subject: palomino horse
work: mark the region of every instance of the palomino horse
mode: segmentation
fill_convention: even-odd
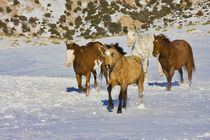
[[[192,72],[194,69],[195,71],[195,66],[194,62],[192,49],[190,45],[186,41],[182,40],[174,40],[173,42],[169,42],[171,41],[163,35],[161,34],[162,35],[154,36],[154,45],[153,54],[156,58],[159,54],[159,60],[162,66],[163,72],[165,73],[168,83],[167,91],[171,89],[171,81],[175,70],[178,70],[181,77],[181,83],[183,83],[184,82],[183,75],[182,67],[185,65],[188,73],[188,77],[190,82],[189,84],[191,88]]]
[[[108,83],[107,74],[107,70],[104,64],[104,60],[105,48],[100,42],[91,42],[87,44],[85,45],[87,46],[80,46],[74,43],[70,44],[66,44],[67,49],[66,52],[66,67],[71,67],[69,66],[73,63],[74,70],[76,74],[76,78],[78,83],[78,87],[85,92],[88,97],[89,93],[89,86],[91,74],[91,72],[94,76],[94,83],[95,87],[97,90],[99,89],[97,83],[96,78],[97,76],[96,69],[101,66],[101,68],[104,73],[105,79],[106,79],[106,83]],[[86,76],[86,83],[85,88],[82,87],[82,75]]]
[[[149,62],[148,58],[152,56],[153,47],[154,35],[152,34],[138,35],[138,33],[133,29],[129,29],[127,35],[127,39],[128,37],[127,43],[128,47],[132,46],[133,44],[132,53],[132,54],[140,58],[143,64],[144,71],[145,75],[145,79],[147,79],[147,74]],[[163,72],[161,68],[160,62],[158,60],[158,68],[160,76],[163,76]]]
[[[134,56],[128,56],[126,57],[122,55],[116,50],[113,48],[109,48],[111,49],[107,49],[105,55],[105,66],[108,67],[110,74],[109,72],[109,77],[108,88],[107,88],[109,96],[109,108],[111,109],[115,108],[112,102],[111,92],[113,87],[114,88],[116,85],[120,85],[121,87],[120,93],[119,96],[119,104],[118,108],[117,113],[121,113],[122,112],[121,105],[122,99],[124,99],[124,102],[123,107],[126,108],[127,94],[127,89],[128,85],[135,83],[138,85],[140,100],[141,104],[143,101],[143,96],[142,91],[143,93],[144,74],[141,61],[138,57]]]

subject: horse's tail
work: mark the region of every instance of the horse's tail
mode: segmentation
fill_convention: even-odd
[[[100,80],[102,80],[104,74],[103,65],[102,63],[101,68],[101,70],[99,76]]]
[[[194,61],[193,52],[191,46],[189,44],[190,57],[190,65],[192,66],[192,70],[195,71],[195,65]]]

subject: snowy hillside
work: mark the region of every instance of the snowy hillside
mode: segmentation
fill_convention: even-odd
[[[65,66],[65,46],[64,42],[54,43],[50,40],[42,40],[41,45],[37,42],[31,48],[29,44],[40,40],[36,39],[29,41],[16,40],[23,47],[11,47],[12,38],[5,41],[5,37],[0,40],[6,47],[0,49],[0,133],[0,139],[24,140],[28,139],[35,140],[44,140],[83,139],[87,140],[96,139],[104,140],[111,139],[127,139],[132,140],[147,139],[196,139],[210,139],[210,89],[209,85],[210,81],[209,71],[210,59],[210,42],[209,25],[198,26],[191,26],[180,29],[172,28],[164,32],[171,40],[178,39],[183,39],[187,41],[191,44],[193,50],[196,68],[196,72],[193,74],[192,87],[189,89],[186,71],[184,74],[185,84],[181,85],[179,82],[179,75],[175,73],[172,84],[172,89],[169,93],[165,91],[167,83],[165,77],[159,77],[156,59],[151,58],[149,68],[149,80],[144,83],[144,104],[146,108],[142,110],[138,108],[139,102],[137,87],[131,84],[128,89],[128,105],[121,115],[116,113],[118,103],[119,87],[114,88],[112,93],[115,107],[111,113],[107,108],[108,104],[108,97],[105,82],[98,80],[100,89],[99,93],[95,90],[92,77],[91,81],[90,96],[88,97],[77,88],[77,84],[74,73],[73,68],[67,69]],[[131,55],[131,50],[126,46],[127,36],[117,36],[97,40],[103,43],[113,43],[117,42]],[[76,43],[83,45],[91,40],[82,40]],[[150,30],[149,32],[158,34],[163,31]],[[194,28],[194,30],[187,32],[185,31]]]
[[[106,0],[101,0],[97,1],[91,0],[50,0],[52,1],[44,0],[0,0],[0,35],[14,36],[41,37],[64,38],[69,40],[82,39],[80,38],[91,39],[100,38],[109,36],[123,34],[127,29],[136,27],[137,29],[146,30],[152,28],[158,30],[163,29],[165,30],[171,26],[179,26],[180,28],[183,26],[209,24],[210,11],[209,6],[210,2],[206,0],[171,0],[173,1],[161,0],[157,1],[151,0],[112,0],[114,1]]]

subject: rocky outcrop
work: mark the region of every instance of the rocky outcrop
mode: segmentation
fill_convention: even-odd
[[[119,18],[119,22],[120,22],[122,27],[126,27],[132,29],[137,28],[135,29],[140,29],[143,24],[142,22],[141,24],[141,22],[137,20],[133,20],[130,16],[121,16],[120,20]]]

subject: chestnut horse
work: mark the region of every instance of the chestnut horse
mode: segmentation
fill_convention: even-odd
[[[85,92],[88,97],[89,93],[89,86],[91,74],[91,72],[94,76],[94,84],[96,89],[99,90],[96,79],[97,76],[96,69],[101,66],[101,68],[104,73],[105,79],[106,79],[106,83],[108,83],[107,74],[107,70],[104,64],[104,58],[105,48],[102,43],[98,42],[91,42],[82,47],[81,45],[81,47],[75,43],[70,44],[66,44],[67,49],[66,52],[66,67],[71,67],[69,66],[73,63],[74,70],[76,74],[76,78],[78,83],[78,87],[83,91]],[[86,78],[86,84],[84,89],[82,86],[82,76],[83,74]]]
[[[113,47],[111,48],[106,50],[105,57],[105,66],[108,67],[110,74],[109,72],[109,77],[108,88],[107,88],[109,96],[109,108],[111,109],[115,108],[112,102],[111,92],[113,87],[114,88],[116,85],[120,85],[121,87],[119,97],[119,103],[117,113],[122,113],[122,108],[121,104],[123,98],[124,100],[124,102],[123,107],[126,108],[127,94],[127,89],[128,85],[133,84],[135,84],[134,83],[138,85],[140,100],[141,104],[143,101],[143,93],[142,95],[143,89],[144,77],[144,73],[141,60],[136,56],[126,56],[126,57],[121,54],[115,49]]]
[[[185,65],[188,73],[189,85],[191,88],[192,72],[194,69],[195,71],[195,66],[194,62],[192,49],[188,42],[187,42],[184,40],[175,40],[171,42],[170,41],[167,37],[161,34],[162,35],[154,36],[154,38],[155,38],[153,43],[154,43],[153,55],[156,57],[159,55],[159,60],[161,64],[163,71],[165,74],[167,79],[168,85],[167,90],[169,91],[171,88],[171,81],[175,70],[178,70],[181,77],[181,83],[183,83],[184,82],[183,75],[182,67]]]

